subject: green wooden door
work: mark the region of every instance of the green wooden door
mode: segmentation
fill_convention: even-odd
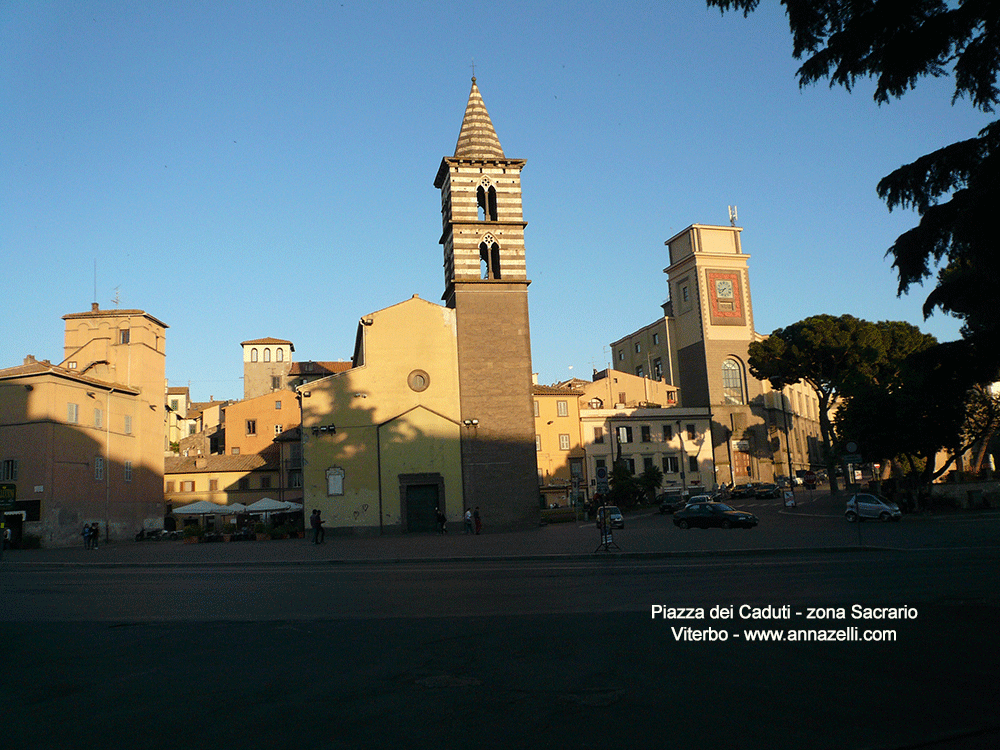
[[[409,485],[406,489],[406,530],[410,532],[425,532],[436,531],[437,527],[436,520],[436,512],[439,500],[437,484],[422,484],[420,485]]]

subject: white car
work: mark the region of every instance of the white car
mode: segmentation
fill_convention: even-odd
[[[885,522],[892,520],[899,520],[902,514],[898,506],[894,503],[880,496],[864,493],[854,494],[848,501],[844,517],[850,522],[855,522],[859,520],[876,519]]]

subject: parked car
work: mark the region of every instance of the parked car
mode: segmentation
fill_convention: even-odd
[[[597,516],[597,520],[596,524],[598,528],[602,528],[602,517],[606,516],[608,520],[608,525],[612,528],[624,529],[624,521],[623,516],[620,510],[617,506],[602,506],[598,509]]]
[[[782,494],[781,489],[777,484],[769,483],[762,483],[764,484],[757,485],[754,490],[754,497],[758,499],[775,498],[780,498]]]
[[[708,528],[713,527],[729,528],[736,527],[753,528],[758,524],[759,520],[754,514],[732,508],[728,504],[717,502],[692,502],[681,510],[674,513],[673,523],[681,529],[692,527]]]
[[[729,491],[729,497],[734,499],[743,498],[754,497],[755,489],[756,485],[752,483],[736,484]]]
[[[845,517],[849,522],[855,522],[859,520],[876,519],[885,522],[892,520],[900,520],[902,513],[896,503],[877,495],[865,493],[859,493],[852,496],[847,502]]]

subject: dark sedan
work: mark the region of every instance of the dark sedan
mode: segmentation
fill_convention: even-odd
[[[680,528],[685,529],[691,527],[707,528],[712,527],[731,528],[735,527],[752,528],[758,524],[758,519],[754,514],[737,510],[724,503],[714,502],[689,503],[685,508],[674,513],[673,520],[674,524]]]
[[[782,494],[782,490],[777,484],[769,483],[765,483],[756,486],[754,490],[754,497],[758,499],[764,499],[769,498],[773,499],[780,498]]]

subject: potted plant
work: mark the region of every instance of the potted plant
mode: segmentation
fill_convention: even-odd
[[[230,522],[223,525],[223,541],[228,542],[232,541],[232,536],[235,532],[236,528],[235,524]]]
[[[266,531],[265,523],[260,522],[254,523],[254,532],[258,541],[266,540],[270,538]]]

